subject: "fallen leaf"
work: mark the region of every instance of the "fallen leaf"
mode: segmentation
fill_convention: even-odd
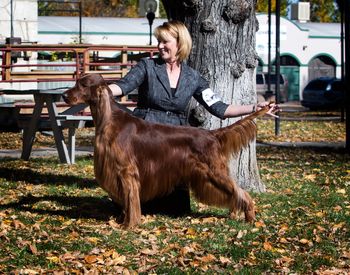
[[[115,265],[120,265],[125,263],[126,261],[126,256],[118,254],[117,252],[115,255],[114,253],[112,258]]]
[[[323,218],[325,216],[325,212],[323,211],[319,211],[314,215],[319,218]]]
[[[348,252],[344,252],[341,256],[341,257],[346,259],[350,259],[350,251],[346,251]]]
[[[237,235],[236,237],[237,239],[241,239],[247,232],[247,230],[240,230]]]
[[[197,234],[196,230],[193,228],[189,228],[185,230],[185,234],[188,235],[193,236]]]
[[[289,195],[293,194],[293,191],[289,188],[288,188],[284,190],[283,191],[284,194]]]
[[[89,264],[95,263],[97,260],[97,256],[95,255],[88,255],[84,257],[85,262]]]
[[[232,263],[232,261],[228,258],[221,256],[219,258],[221,264],[227,265],[228,264]]]
[[[216,217],[211,217],[207,218],[203,218],[202,222],[205,223],[214,223],[218,220],[217,219]]]
[[[307,175],[306,174],[305,179],[312,181],[316,181],[315,180],[317,176],[314,174],[309,174],[311,175]]]
[[[188,246],[183,247],[181,248],[181,252],[180,252],[182,256],[184,256],[189,253],[194,251],[193,250],[193,249]]]
[[[157,254],[158,251],[152,249],[152,250],[147,248],[142,250],[141,249],[141,253],[147,255],[153,255]]]
[[[266,251],[271,251],[273,248],[270,242],[264,242],[263,247]]]
[[[302,238],[304,239],[300,239],[299,242],[303,244],[305,244],[309,243],[309,240]]]
[[[13,220],[12,223],[15,229],[25,228],[25,225],[21,222],[17,220]]]
[[[310,246],[309,247],[313,246],[313,242],[307,239],[303,238],[304,239],[301,239],[298,241],[302,244]]]
[[[342,228],[345,224],[345,222],[341,222],[341,223],[336,224],[332,227],[332,231],[333,233],[337,231],[338,229]]]
[[[34,244],[29,244],[29,248],[33,255],[37,255],[38,253],[36,245],[33,243]]]
[[[320,243],[321,243],[322,239],[320,236],[316,235],[315,240],[315,242]]]
[[[279,242],[285,244],[289,243],[289,242],[286,238],[282,237],[283,238],[280,238]]]
[[[95,237],[89,237],[88,236],[87,241],[92,243],[94,244],[96,244],[101,240],[99,238]]]
[[[212,262],[216,260],[216,257],[214,255],[210,254],[207,255],[199,258],[201,262],[206,263]]]
[[[120,228],[121,227],[120,224],[119,224],[113,219],[112,219],[108,221],[108,224],[113,228]]]
[[[346,194],[346,190],[344,189],[338,189],[337,188],[336,193],[341,194]]]
[[[289,228],[287,224],[282,224],[279,230],[278,231],[279,235],[282,235],[286,233],[286,232]]]
[[[262,227],[266,227],[265,223],[262,221],[256,221],[254,225],[256,225],[254,226],[258,228]]]
[[[50,256],[45,258],[48,260],[52,263],[59,263],[60,259],[58,257],[54,256]]]

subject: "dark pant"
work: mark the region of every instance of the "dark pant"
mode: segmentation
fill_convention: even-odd
[[[168,215],[173,216],[182,216],[190,213],[191,209],[190,204],[190,193],[188,188],[179,187],[170,194],[164,197],[155,199],[146,203],[142,204],[142,212],[146,214],[152,214],[156,213]]]

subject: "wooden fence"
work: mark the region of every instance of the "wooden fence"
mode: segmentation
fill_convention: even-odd
[[[82,73],[101,73],[106,80],[113,79],[117,79],[124,76],[133,65],[142,57],[153,57],[158,51],[156,47],[152,46],[127,46],[105,45],[86,45],[82,44],[76,45],[41,45],[37,44],[31,45],[23,45],[19,44],[13,45],[5,44],[7,45],[0,45],[1,61],[1,76],[0,83],[3,82],[11,83],[16,82],[46,82],[69,81],[75,81]]]

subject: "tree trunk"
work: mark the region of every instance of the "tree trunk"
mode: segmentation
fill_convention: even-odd
[[[240,105],[250,104],[256,102],[255,75],[254,71],[257,63],[257,54],[255,50],[255,36],[258,22],[255,16],[255,0],[222,0],[218,1],[208,0],[162,0],[169,18],[183,21],[190,31],[193,41],[193,48],[188,63],[193,68],[198,70],[209,81],[211,88],[221,96],[224,102]],[[265,186],[261,182],[257,164],[255,142],[252,142],[247,149],[243,149],[239,155],[231,161],[230,167],[232,176],[242,188],[260,192],[265,190]],[[241,118],[221,120],[206,113],[204,127],[210,129],[222,127],[230,124]]]

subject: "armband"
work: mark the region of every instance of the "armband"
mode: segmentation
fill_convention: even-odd
[[[217,94],[213,92],[210,88],[206,88],[208,89],[203,90],[201,94],[202,96],[203,101],[209,106],[210,106],[217,102],[221,101],[221,100]]]

